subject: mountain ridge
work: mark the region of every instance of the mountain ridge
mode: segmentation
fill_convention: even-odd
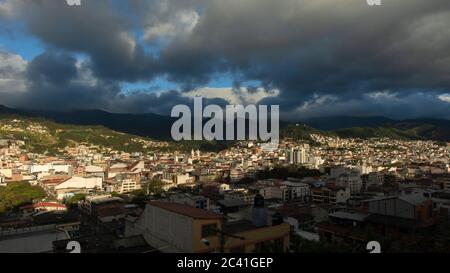
[[[331,134],[343,137],[367,138],[374,137],[388,137],[402,139],[428,139],[438,141],[450,142],[450,120],[429,118],[424,118],[397,120],[381,116],[356,117],[348,116],[337,116],[333,117],[324,117],[307,119],[300,122],[302,124],[307,125],[306,131],[327,134]],[[90,126],[103,126],[109,129],[124,133],[166,141],[171,139],[171,130],[172,124],[178,119],[151,113],[138,114],[118,113],[112,113],[102,110],[97,109],[89,110],[75,110],[64,112],[57,112],[37,110],[27,110],[10,108],[0,105],[0,114],[6,114],[23,116],[35,118],[44,118],[58,123],[75,125]],[[303,136],[306,134],[292,131],[303,129],[293,127],[296,123],[280,121],[281,135],[299,136]]]

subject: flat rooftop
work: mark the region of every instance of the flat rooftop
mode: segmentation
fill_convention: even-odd
[[[21,234],[14,235],[0,238],[0,253],[40,253],[53,252],[53,241],[64,240],[70,239],[65,232],[54,230],[49,230],[45,231],[31,233]]]
[[[222,219],[223,217],[222,215],[215,213],[196,208],[188,205],[184,205],[175,203],[162,202],[156,201],[152,201],[148,203],[151,206],[157,207],[171,212],[189,217],[195,219]]]

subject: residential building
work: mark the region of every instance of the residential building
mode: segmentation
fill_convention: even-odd
[[[363,188],[363,183],[361,177],[360,172],[356,170],[351,170],[349,171],[344,173],[339,176],[337,180],[337,185],[341,187],[348,187],[350,191],[351,195],[360,194]]]
[[[278,225],[258,227],[251,222],[247,221],[240,221],[232,223],[225,223],[222,215],[206,211],[189,206],[174,203],[158,202],[150,202],[141,216],[133,221],[127,221],[126,228],[126,237],[140,235],[142,235],[146,240],[148,244],[163,252],[174,253],[196,253],[219,252],[223,250],[225,252],[235,252],[239,253],[264,251],[267,245],[278,245],[281,251],[288,251],[290,227],[288,223],[282,223]],[[225,240],[221,240],[221,231],[234,235]]]
[[[104,182],[107,192],[113,192],[121,194],[128,193],[130,193],[134,191],[142,189],[142,186],[140,181],[136,181],[136,179],[131,178],[127,178],[127,176],[118,175],[111,180],[108,180]]]
[[[118,221],[125,218],[126,214],[125,205],[122,199],[117,197],[105,197],[102,196],[98,197],[88,198],[84,201],[80,202],[79,207],[82,211],[94,218],[103,223],[109,222]]]
[[[41,202],[39,203],[33,204],[20,207],[20,210],[22,214],[31,214],[39,212],[48,211],[67,211],[67,207],[64,205],[59,203],[49,202]]]
[[[169,201],[169,202],[174,203],[187,205],[200,209],[206,210],[208,211],[210,207],[210,203],[209,199],[203,196],[199,195],[195,195],[188,193],[174,193],[176,194],[172,194],[168,197]]]
[[[436,218],[433,209],[433,202],[431,199],[423,197],[423,195],[417,194],[410,194],[408,195],[403,195],[376,199],[368,201],[368,209],[370,214],[366,219],[366,221],[371,223],[378,227],[383,228],[384,232],[387,229],[396,229],[399,231],[403,231],[431,227],[436,224]]]
[[[292,148],[287,151],[287,158],[290,164],[307,164],[309,161],[309,145],[305,144],[299,147],[293,148]]]
[[[58,199],[59,200],[72,196],[77,193],[92,193],[96,191],[102,191],[103,187],[103,179],[100,177],[73,177],[63,182],[55,187],[55,191]]]
[[[266,199],[277,199],[285,201],[305,201],[307,197],[311,195],[310,187],[308,184],[300,182],[281,181],[269,179],[267,180],[258,181],[258,185],[257,188],[259,188],[258,193],[262,195]]]
[[[64,173],[70,175],[74,174],[73,173],[73,169],[72,165],[67,164],[49,163],[47,164],[31,164],[29,167],[29,173],[33,174],[40,173],[50,173],[52,172],[56,174],[57,173]]]
[[[335,188],[324,187],[320,188],[316,188],[312,190],[312,192],[313,202],[319,204],[330,204],[334,205],[341,204],[345,204],[351,197],[351,193],[349,188]]]
[[[287,187],[287,201],[304,200],[311,195],[311,189],[309,185],[305,183],[297,182],[284,181],[282,184]]]
[[[85,167],[85,172],[86,176],[92,176],[105,178],[105,172],[103,168],[98,166],[90,165]]]

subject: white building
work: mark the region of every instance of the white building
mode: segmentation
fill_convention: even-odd
[[[77,193],[84,193],[86,194],[102,190],[103,183],[103,179],[100,177],[73,177],[55,187],[56,194],[58,199],[61,200],[67,197]]]
[[[356,170],[352,170],[352,171],[347,172],[339,176],[337,184],[340,186],[349,188],[352,195],[361,193],[363,187],[363,183],[361,177],[360,172]]]
[[[287,200],[288,196],[289,196],[288,187],[285,185],[270,185],[260,189],[259,193],[266,199],[274,199]]]
[[[305,183],[298,182],[284,181],[279,181],[263,180],[258,183],[263,184],[267,184],[259,189],[259,193],[266,199],[279,199],[284,201],[295,200],[305,200],[306,197],[311,195],[311,190],[309,185]]]
[[[312,194],[313,200],[315,203],[324,204],[330,204],[334,205],[346,203],[351,197],[350,189],[348,188],[331,189],[329,188],[317,188],[312,190]]]
[[[122,179],[118,180],[115,180],[113,185],[109,187],[109,192],[115,192],[120,194],[129,193],[133,192],[134,191],[142,189],[141,183],[137,181],[134,179]]]
[[[87,176],[93,176],[100,177],[104,178],[105,174],[105,173],[103,168],[98,166],[90,165],[85,167],[85,172]]]
[[[314,157],[310,157],[310,160],[309,161],[312,166],[316,169],[320,169],[318,168],[323,165],[325,162],[325,160],[320,157],[316,157],[318,156]]]
[[[9,169],[10,168],[6,169],[0,169],[0,175],[2,175],[6,178],[12,178],[13,171],[11,170],[13,169]]]
[[[295,182],[286,181],[281,183],[286,186],[288,190],[287,192],[287,196],[288,200],[304,200],[306,197],[311,195],[311,190],[309,185],[305,183],[301,183]]]
[[[29,166],[29,173],[33,174],[38,173],[49,173],[52,171],[55,173],[65,173],[69,175],[72,175],[73,171],[73,169],[72,165],[64,164],[59,164],[49,163],[47,164],[33,164]]]
[[[124,163],[116,163],[109,167],[108,171],[107,172],[107,178],[110,179],[114,178],[119,174],[130,171],[128,169],[128,165]]]
[[[183,185],[192,184],[195,182],[195,178],[194,177],[190,177],[188,173],[184,174],[178,174],[174,176],[174,181],[177,186]]]
[[[291,149],[287,151],[287,157],[289,161],[290,164],[307,164],[309,161],[309,145],[305,144],[301,146],[296,148],[291,148]]]

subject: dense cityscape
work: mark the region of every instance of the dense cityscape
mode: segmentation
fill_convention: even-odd
[[[216,252],[248,253],[287,252],[367,252],[366,244],[371,241],[379,242],[384,252],[441,252],[450,239],[450,144],[424,140],[368,139],[342,138],[334,136],[311,134],[309,140],[283,138],[277,150],[268,152],[261,149],[261,142],[241,141],[220,152],[172,150],[164,150],[171,143],[130,138],[132,142],[141,142],[148,150],[144,152],[127,152],[104,147],[87,142],[69,144],[54,154],[29,152],[26,137],[21,140],[9,134],[34,133],[44,135],[50,129],[38,123],[30,123],[21,130],[19,126],[11,127],[3,120],[0,145],[0,252],[69,252],[68,242],[78,241],[83,252],[160,252],[193,253]],[[14,123],[24,123],[18,118]]]

